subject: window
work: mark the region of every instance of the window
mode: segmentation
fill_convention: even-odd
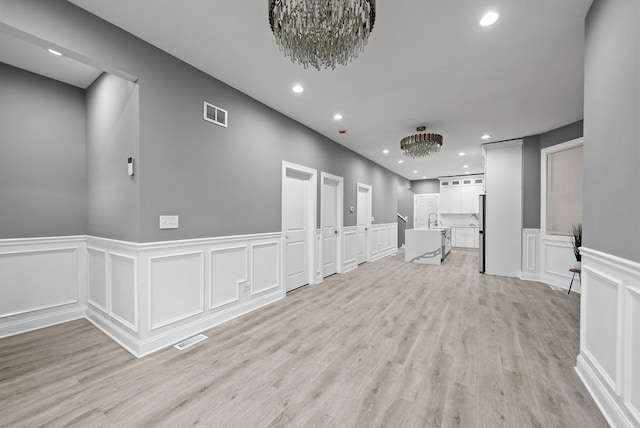
[[[582,223],[583,166],[583,145],[573,147],[555,152],[548,153],[546,169],[546,233],[550,235],[569,235],[572,224]]]

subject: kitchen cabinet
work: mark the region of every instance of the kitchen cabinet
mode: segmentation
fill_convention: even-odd
[[[479,195],[484,193],[483,188],[484,177],[482,175],[470,176],[440,178],[440,214],[474,214],[479,212]]]
[[[479,244],[478,228],[474,227],[453,227],[452,230],[452,246],[459,248],[478,248]]]

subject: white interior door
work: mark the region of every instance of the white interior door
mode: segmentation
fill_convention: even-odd
[[[283,209],[282,213],[283,219],[285,275],[286,291],[290,291],[311,282],[313,269],[313,238],[315,222],[315,205],[316,191],[315,170],[311,170],[286,163],[283,167]]]
[[[358,183],[357,188],[357,218],[356,225],[357,253],[357,263],[360,264],[369,260],[369,233],[371,226],[371,186]]]
[[[339,272],[340,254],[340,239],[342,227],[342,217],[343,179],[340,177],[332,176],[322,172],[321,205],[321,226],[322,276],[325,277]]]
[[[432,215],[432,222],[439,221],[439,194],[418,194],[414,196],[414,228],[427,227],[429,226],[429,215],[435,212],[435,217]]]

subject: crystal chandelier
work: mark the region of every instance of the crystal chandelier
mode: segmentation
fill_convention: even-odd
[[[335,69],[337,64],[346,65],[363,51],[375,21],[375,0],[269,0],[269,22],[279,48],[288,58],[306,68],[311,66],[317,69],[326,68]]]
[[[439,152],[443,142],[443,138],[442,135],[433,133],[422,133],[427,129],[423,126],[417,127],[418,134],[408,136],[402,139],[400,144],[404,155],[413,158],[419,158],[433,155]]]

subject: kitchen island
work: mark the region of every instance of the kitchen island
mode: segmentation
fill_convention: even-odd
[[[450,251],[451,247],[451,228],[416,228],[414,229],[409,229],[405,231],[405,262],[440,265]]]

